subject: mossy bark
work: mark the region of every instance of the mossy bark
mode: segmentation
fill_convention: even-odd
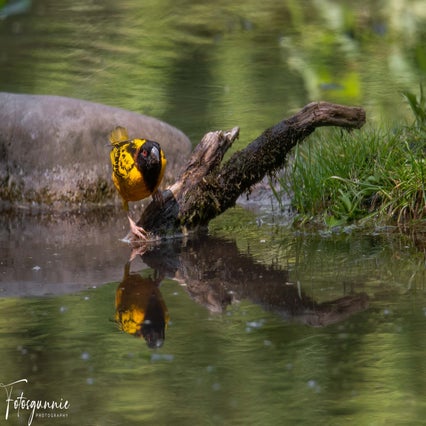
[[[179,233],[186,233],[208,225],[209,221],[234,205],[239,196],[248,190],[266,175],[274,172],[284,166],[287,156],[291,149],[311,134],[317,127],[336,126],[349,130],[361,128],[365,122],[365,112],[362,108],[345,106],[323,102],[317,102],[309,104],[289,119],[285,119],[265,131],[244,149],[233,154],[229,160],[222,164],[223,156],[238,136],[239,129],[235,128],[228,132],[218,131],[206,134],[193,152],[184,170],[176,182],[163,192],[164,204],[160,206],[154,202],[147,206],[138,222],[144,229],[158,237]]]

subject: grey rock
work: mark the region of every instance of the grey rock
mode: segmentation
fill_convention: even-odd
[[[141,137],[155,140],[159,142],[166,154],[168,164],[164,183],[171,183],[189,155],[191,148],[190,140],[181,131],[170,125],[155,118],[113,107],[76,99],[55,96],[0,93],[0,208],[21,207],[25,208],[55,210],[72,210],[119,203],[119,199],[111,181],[111,167],[109,157],[110,147],[108,136],[112,129],[119,125],[127,127],[130,137]]]

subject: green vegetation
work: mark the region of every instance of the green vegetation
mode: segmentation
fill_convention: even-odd
[[[419,97],[409,92],[403,94],[416,118],[412,126],[401,125],[391,130],[377,130],[371,129],[350,133],[334,130],[323,131],[296,149],[285,176],[280,182],[283,191],[290,195],[293,201],[293,206],[299,214],[298,219],[303,222],[323,222],[329,226],[343,225],[356,221],[368,222],[373,219],[375,223],[388,224],[402,224],[424,218],[426,214],[426,165],[425,161],[426,141],[426,100],[421,86]]]
[[[208,130],[229,129],[237,125],[241,127],[241,140],[234,143],[234,150],[241,149],[268,126],[294,113],[310,101],[321,100],[352,105],[369,105],[369,117],[394,121],[401,115],[400,99],[394,99],[393,94],[405,90],[415,91],[417,83],[426,74],[426,30],[423,0],[324,1],[263,1],[247,0],[206,2],[159,0],[127,0],[123,2],[89,2],[82,0],[66,0],[59,2],[46,2],[51,6],[41,7],[35,1],[28,12],[0,18],[0,37],[2,44],[0,59],[1,90],[9,92],[70,96],[141,112],[164,120],[183,130],[195,144]]]

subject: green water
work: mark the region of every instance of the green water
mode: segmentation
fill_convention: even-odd
[[[148,350],[142,341],[119,332],[112,322],[115,284],[108,284],[99,289],[54,299],[11,300],[2,302],[2,370],[8,379],[28,378],[29,383],[20,387],[28,398],[56,399],[63,398],[70,402],[65,424],[273,424],[279,421],[286,424],[417,424],[424,417],[426,410],[424,399],[425,383],[424,338],[425,302],[412,295],[388,299],[387,303],[375,303],[374,307],[344,323],[322,329],[315,329],[284,322],[277,317],[245,301],[225,314],[213,316],[189,300],[184,291],[174,281],[166,280],[160,287],[171,315],[164,348],[153,352]],[[11,411],[10,424],[16,424],[16,412]]]
[[[71,218],[53,222],[27,217],[24,222],[14,219],[2,224],[1,263],[0,335],[1,383],[6,386],[0,393],[1,424],[26,424],[31,411],[10,409],[6,420],[7,397],[15,402],[21,393],[30,400],[68,401],[69,409],[54,410],[56,418],[48,418],[52,410],[40,409],[35,411],[34,424],[106,425],[111,424],[240,424],[244,425],[303,424],[420,424],[426,413],[424,395],[426,384],[424,331],[426,322],[426,303],[424,258],[410,238],[391,231],[361,235],[347,233],[305,234],[265,225],[258,227],[255,216],[237,208],[213,224],[210,236],[169,242],[133,259],[130,272],[142,294],[146,279],[160,276],[158,289],[168,317],[163,344],[158,349],[150,349],[142,337],[135,337],[121,330],[116,317],[116,298],[131,250],[117,238],[126,221],[113,216],[104,222]],[[74,239],[59,238],[66,229],[75,226]],[[85,252],[84,263],[76,254],[80,249]],[[105,233],[114,223],[118,227],[111,234]],[[9,387],[5,385],[22,379],[28,380]],[[97,238],[86,232],[88,225]],[[244,233],[237,224],[246,223]]]
[[[246,143],[267,127],[295,112],[310,101],[325,100],[366,107],[368,119],[383,121],[389,124],[409,114],[400,94],[402,90],[416,91],[426,72],[426,14],[421,0],[410,2],[373,1],[369,2],[294,1],[280,2],[268,0],[259,5],[257,1],[217,2],[171,1],[63,1],[17,1],[29,7],[25,13],[10,16],[0,21],[0,90],[22,93],[50,94],[75,97],[138,111],[166,120],[184,131],[195,143],[209,130],[241,126],[241,142]]]
[[[144,424],[203,425],[342,425],[421,425],[426,415],[425,327],[426,313],[424,238],[402,235],[392,228],[359,233],[349,228],[335,233],[302,232],[284,227],[285,219],[268,205],[252,213],[237,207],[211,223],[209,236],[169,242],[135,258],[131,265],[133,291],[144,291],[134,283],[157,280],[156,307],[169,318],[162,347],[150,350],[144,340],[121,331],[116,319],[116,299],[131,250],[118,239],[127,233],[127,223],[121,212],[99,212],[83,217],[28,217],[24,214],[0,215],[0,399],[0,425],[29,424],[31,410],[14,408],[22,392],[27,401],[67,402],[66,408],[35,410],[33,424],[100,425]],[[335,2],[319,1],[209,2],[127,1],[116,2],[43,1],[17,2],[0,21],[0,91],[71,96],[142,112],[165,120],[185,131],[195,143],[208,130],[241,126],[240,146],[279,120],[290,115],[314,99],[364,106],[373,124],[409,119],[409,112],[400,95],[401,90],[416,91],[426,72],[425,14],[423,2]]]

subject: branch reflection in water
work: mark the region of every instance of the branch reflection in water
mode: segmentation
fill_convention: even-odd
[[[146,338],[149,347],[160,347],[164,340],[164,330],[168,320],[168,313],[158,287],[161,280],[166,276],[178,281],[193,300],[205,307],[211,312],[222,313],[232,304],[242,300],[248,300],[287,319],[315,327],[324,326],[343,321],[349,317],[368,308],[369,299],[366,293],[352,293],[333,300],[319,303],[305,293],[299,285],[290,281],[288,271],[275,265],[269,266],[257,262],[248,254],[241,253],[234,241],[208,236],[198,236],[185,241],[173,240],[151,247],[141,247],[133,251],[132,258],[140,254],[144,263],[155,271],[155,275],[161,277],[155,280],[143,278],[139,275],[126,272],[123,281],[117,290],[117,320],[121,322],[123,330]],[[123,327],[123,319],[131,318],[140,325],[139,330],[136,325]],[[144,329],[149,329],[151,334],[144,334]]]

